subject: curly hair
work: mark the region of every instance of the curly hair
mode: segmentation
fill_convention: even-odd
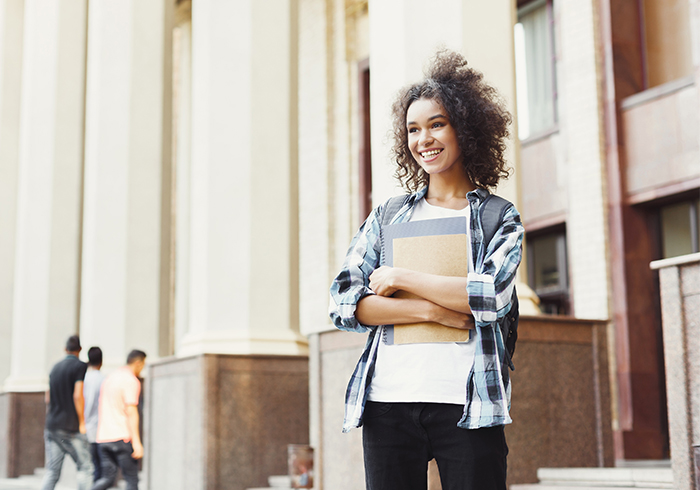
[[[403,89],[392,107],[393,132],[394,142],[392,149],[392,156],[397,165],[395,176],[408,192],[414,192],[429,183],[429,176],[414,159],[408,146],[406,119],[408,109],[412,103],[420,99],[430,99],[438,101],[446,111],[449,120],[456,133],[466,175],[477,187],[488,188],[495,187],[500,179],[510,176],[510,170],[504,158],[506,146],[505,141],[509,134],[508,127],[512,119],[496,90],[484,82],[482,73],[467,67],[467,61],[460,53],[441,49],[436,55],[426,74],[426,79]]]

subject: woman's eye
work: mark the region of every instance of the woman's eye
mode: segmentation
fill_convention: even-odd
[[[417,128],[409,128],[408,131],[408,133],[413,133],[417,132]]]
[[[444,123],[440,122],[437,122],[432,125],[433,128],[438,128],[444,126]]]

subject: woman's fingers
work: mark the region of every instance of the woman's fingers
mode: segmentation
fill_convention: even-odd
[[[393,277],[394,269],[388,266],[381,266],[372,273],[369,278],[370,279],[369,286],[375,293],[381,296],[392,296],[397,289],[393,285]]]
[[[474,328],[474,324],[470,315],[445,308],[435,304],[436,309],[434,321],[448,327],[463,329],[467,329]]]

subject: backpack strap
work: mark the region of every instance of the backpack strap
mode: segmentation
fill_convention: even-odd
[[[384,241],[384,227],[389,225],[393,219],[407,201],[410,195],[401,195],[392,197],[386,202],[380,216],[379,223],[380,221],[380,241],[381,245],[380,262],[381,265],[385,265],[386,255],[386,251]]]
[[[503,221],[506,210],[511,204],[508,200],[494,194],[489,194],[480,208],[479,211],[483,234],[483,242],[487,248],[490,242]]]
[[[482,227],[484,244],[487,248],[496,232],[501,225],[506,211],[511,204],[508,200],[494,194],[490,194],[481,205],[479,211]],[[516,289],[514,286],[511,298],[511,308],[509,313],[498,322],[503,338],[505,349],[505,361],[511,370],[515,369],[512,359],[517,338],[517,329],[519,317],[519,307]],[[505,377],[508,371],[504,371]]]
[[[390,224],[392,220],[404,205],[409,195],[402,195],[391,197],[386,203],[381,218],[381,224],[380,222],[382,228]]]

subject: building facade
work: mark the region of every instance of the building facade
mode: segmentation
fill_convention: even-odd
[[[0,475],[16,476],[42,465],[43,394],[51,366],[61,357],[64,339],[78,331],[84,346],[101,345],[107,371],[121,364],[131,347],[147,351],[151,365],[145,384],[146,469],[150,488],[207,488],[261,486],[266,475],[285,470],[286,443],[311,443],[316,449],[321,485],[337,490],[326,450],[336,444],[359,444],[359,432],[339,443],[324,416],[330,388],[344,390],[354,350],[335,364],[323,364],[323,352],[343,347],[329,338],[328,289],[356,229],[372,207],[398,192],[388,155],[391,102],[399,88],[420,78],[424,64],[441,47],[460,50],[499,92],[515,117],[507,152],[515,173],[496,191],[519,206],[527,232],[526,255],[519,277],[523,313],[604,324],[607,378],[596,414],[613,436],[609,446],[602,434],[596,464],[670,458],[658,276],[649,262],[700,251],[700,104],[697,80],[700,68],[700,0],[441,0],[429,3],[407,0],[0,0],[0,441]],[[356,475],[362,461],[351,459],[344,468]]]

